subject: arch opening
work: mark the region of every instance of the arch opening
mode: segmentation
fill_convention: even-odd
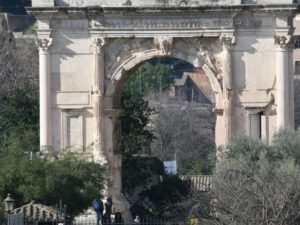
[[[120,149],[126,153],[154,154],[163,161],[174,160],[180,159],[179,148],[181,152],[182,162],[178,164],[180,173],[188,173],[192,163],[186,164],[187,169],[182,169],[179,167],[184,167],[183,162],[188,154],[184,148],[191,149],[196,149],[198,150],[190,155],[198,155],[205,158],[209,153],[197,154],[205,149],[215,149],[214,135],[215,123],[215,117],[212,109],[215,107],[214,96],[209,80],[204,72],[201,68],[196,68],[186,61],[170,57],[154,57],[137,65],[127,72],[126,77],[122,82],[122,87],[117,98],[120,103],[119,107],[123,112],[121,116],[122,137]],[[144,129],[141,142],[124,140],[127,138],[133,138],[130,133],[138,135],[136,129]],[[196,157],[192,157],[187,161],[193,161]],[[190,142],[190,146],[185,145]]]

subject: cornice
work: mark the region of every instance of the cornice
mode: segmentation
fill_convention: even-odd
[[[74,17],[83,17],[81,16],[91,17],[104,15],[106,16],[110,15],[119,16],[136,16],[140,14],[145,15],[157,14],[168,15],[170,16],[170,12],[172,16],[181,15],[185,15],[189,16],[194,15],[201,15],[218,14],[219,17],[226,16],[231,16],[244,11],[267,12],[292,12],[296,13],[298,10],[298,4],[277,4],[275,5],[244,5],[220,6],[203,6],[191,7],[169,6],[147,7],[103,7],[99,6],[85,7],[36,7],[26,8],[28,13],[38,17],[48,15],[48,17],[58,16],[62,15],[66,15]]]

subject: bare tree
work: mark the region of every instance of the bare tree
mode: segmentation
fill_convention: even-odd
[[[12,33],[8,31],[4,31],[0,33],[0,99],[6,95],[10,92],[14,90],[20,85],[24,83],[30,83],[38,87],[38,57],[37,50],[34,43],[33,39],[15,39]]]
[[[185,101],[183,96],[175,98],[169,97],[167,93],[158,93],[153,96],[150,96],[150,103],[155,107],[157,114],[152,119],[152,124],[156,138],[151,147],[151,151],[161,159],[164,160],[177,159],[180,171],[184,173],[198,160],[200,161],[207,160],[209,156],[213,151],[215,147],[214,140],[214,133],[215,119],[212,110],[212,106],[213,105],[189,102]]]
[[[227,159],[218,164],[217,170],[214,176],[214,180],[209,194],[205,200],[200,192],[191,194],[191,196],[182,203],[189,215],[195,215],[199,218],[206,219],[206,224],[223,225],[243,225],[247,224],[264,225],[286,225],[290,224],[295,225],[300,224],[300,168],[297,159],[299,151],[295,151],[293,143],[289,143],[283,138],[285,133],[275,138],[277,140],[270,146],[261,142],[252,141],[245,138],[239,140],[230,147],[230,152]],[[287,148],[285,152],[281,152],[282,144]],[[295,135],[299,138],[300,132]],[[189,202],[194,202],[190,206]]]

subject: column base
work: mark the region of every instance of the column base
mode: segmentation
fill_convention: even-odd
[[[132,222],[132,216],[130,210],[130,206],[129,202],[128,202],[123,194],[124,193],[119,193],[113,196],[113,205],[114,213],[119,212],[121,213],[123,219],[125,224],[128,224]]]

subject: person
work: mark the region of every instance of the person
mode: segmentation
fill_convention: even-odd
[[[104,207],[103,206],[103,202],[100,200],[95,199],[93,202],[93,208],[96,213],[96,215],[97,225],[99,225],[100,221],[102,222],[103,216],[103,211]]]
[[[116,212],[114,220],[114,222],[116,225],[120,225],[124,223],[123,222],[122,216],[120,212]]]
[[[106,224],[111,224],[111,220],[112,208],[112,203],[113,205],[111,197],[108,197],[105,204],[104,203],[105,208],[105,212],[103,216],[103,223]]]
[[[134,224],[140,224],[140,218],[137,214],[134,220]]]

